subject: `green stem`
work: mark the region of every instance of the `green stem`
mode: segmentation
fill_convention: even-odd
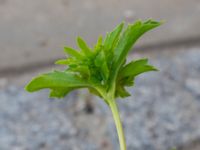
[[[109,105],[111,109],[115,123],[118,135],[120,146],[120,150],[126,150],[126,143],[123,129],[119,114],[119,111],[116,103],[115,100],[110,100],[109,103]]]

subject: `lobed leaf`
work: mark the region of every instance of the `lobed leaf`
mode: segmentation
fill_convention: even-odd
[[[142,59],[134,61],[133,61],[123,67],[120,72],[120,78],[129,77],[127,76],[132,76],[134,77],[142,73],[150,71],[159,71],[156,68],[147,64],[148,63],[148,59]]]
[[[120,38],[118,43],[115,48],[114,54],[114,58],[113,69],[114,70],[113,74],[113,78],[115,79],[122,64],[126,58],[128,53],[131,49],[132,47],[139,37],[140,37],[146,32],[160,25],[161,23],[150,20],[147,21],[143,23],[141,21],[137,21],[136,23],[128,25],[128,26],[121,37]]]
[[[133,86],[134,84],[134,80],[136,76],[142,73],[150,71],[157,71],[157,69],[152,66],[148,65],[148,59],[138,59],[140,60],[133,61],[122,67],[121,68],[117,78],[116,89],[115,96],[118,97],[126,97],[131,95],[126,91],[125,86]]]
[[[65,72],[56,71],[52,72],[40,75],[30,81],[30,82],[25,88],[27,91],[32,92],[40,90],[46,88],[54,89],[71,88],[92,87],[91,86],[91,85],[85,81],[81,79],[74,74],[70,72]]]

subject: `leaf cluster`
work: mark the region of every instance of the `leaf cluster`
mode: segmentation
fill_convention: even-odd
[[[122,23],[115,28],[112,32],[107,33],[105,39],[100,35],[97,42],[93,47],[89,47],[85,41],[80,37],[77,38],[77,44],[80,49],[76,49],[69,47],[65,47],[64,51],[66,54],[66,58],[56,61],[56,64],[61,65],[65,65],[66,69],[63,71],[53,71],[49,73],[42,74],[32,79],[26,87],[26,91],[33,92],[46,88],[50,88],[50,97],[54,97],[61,98],[66,96],[70,91],[75,90],[81,88],[86,88],[92,93],[103,98],[105,101],[108,96],[113,98],[120,97],[126,97],[130,95],[126,89],[126,87],[133,86],[135,77],[142,73],[150,71],[156,71],[157,69],[152,66],[148,64],[148,60],[146,59],[133,60],[133,61],[126,63],[126,59],[128,54],[137,40],[145,33],[150,30],[160,25],[162,23],[150,20],[143,22],[139,20],[132,24],[128,24],[123,31],[124,23]]]

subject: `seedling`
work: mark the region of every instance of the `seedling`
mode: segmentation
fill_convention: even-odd
[[[115,99],[119,97],[124,98],[130,96],[130,94],[126,89],[126,87],[134,86],[134,81],[135,77],[142,73],[150,71],[157,71],[156,68],[148,64],[148,59],[144,59],[134,60],[127,63],[126,60],[128,54],[139,37],[140,37],[146,32],[160,25],[162,23],[151,20],[143,22],[141,21],[137,21],[133,24],[129,24],[123,31],[124,23],[122,23],[116,27],[113,31],[107,34],[104,40],[100,35],[97,42],[93,48],[89,47],[84,40],[80,37],[77,38],[77,43],[80,50],[76,50],[69,47],[65,47],[64,51],[67,55],[67,59],[57,60],[55,64],[68,66],[64,71],[54,71],[44,74],[42,74],[32,79],[25,89],[30,92],[34,92],[46,88],[50,89],[50,97],[59,98],[63,98],[70,92],[74,90],[82,88],[86,88],[93,94],[101,97],[110,108],[112,112],[116,127],[119,139],[120,147],[121,150],[126,150],[126,145],[125,138],[122,125],[119,114],[118,107]]]

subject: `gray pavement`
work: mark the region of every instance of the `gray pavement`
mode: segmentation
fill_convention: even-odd
[[[177,146],[179,150],[197,150],[200,148],[199,144],[200,134],[200,114],[200,76],[200,47],[176,47],[173,49],[164,49],[161,51],[152,51],[148,53],[141,54],[135,53],[128,58],[149,57],[151,63],[161,70],[158,72],[147,73],[136,79],[135,87],[128,89],[133,95],[125,100],[118,100],[127,140],[128,150],[169,150],[172,146]],[[47,90],[36,93],[30,94],[23,90],[23,86],[37,71],[32,73],[12,78],[12,82],[7,82],[10,84],[0,90],[0,149],[5,150],[15,149],[24,150],[104,150],[117,150],[119,146],[111,113],[106,105],[99,98],[89,96],[86,90],[72,93],[63,100],[49,99]],[[51,70],[47,68],[43,70]]]

